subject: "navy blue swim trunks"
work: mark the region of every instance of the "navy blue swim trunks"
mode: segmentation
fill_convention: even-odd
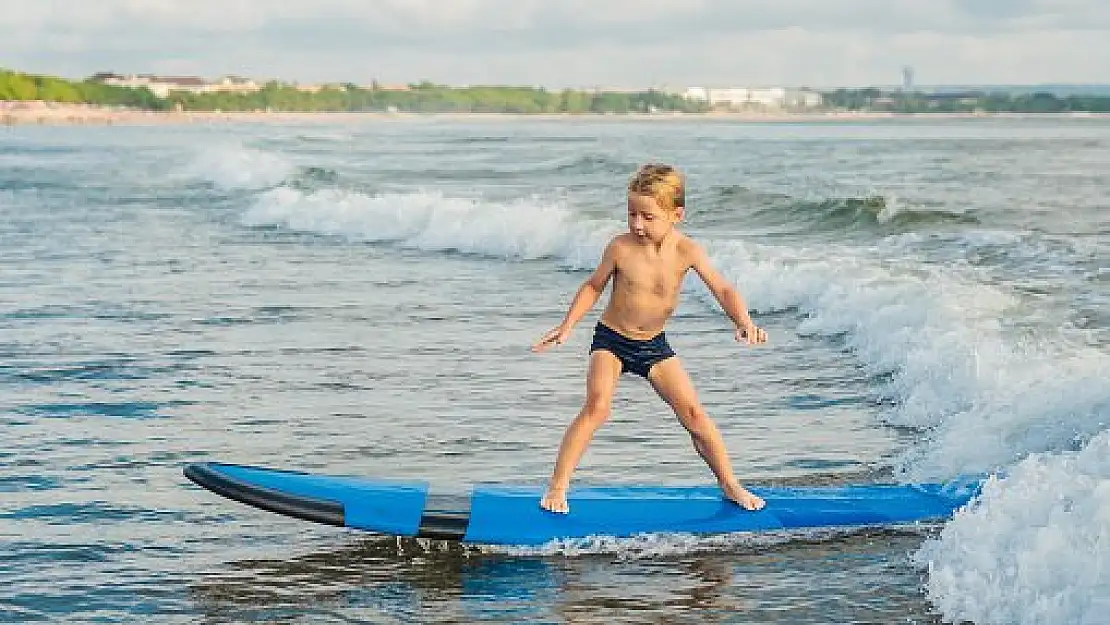
[[[620,360],[622,367],[621,373],[630,372],[646,378],[652,366],[660,362],[676,355],[666,340],[665,333],[661,332],[653,338],[645,340],[637,340],[628,338],[599,322],[596,327],[592,343],[589,351],[602,350],[610,352]]]

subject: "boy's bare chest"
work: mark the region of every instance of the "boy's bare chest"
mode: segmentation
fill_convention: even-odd
[[[666,297],[673,296],[679,289],[685,270],[675,258],[630,258],[619,264],[617,268],[618,278],[625,288],[636,293],[649,294],[660,297]]]

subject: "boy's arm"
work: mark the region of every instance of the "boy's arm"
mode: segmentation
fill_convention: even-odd
[[[573,328],[597,302],[616,268],[617,241],[613,240],[609,243],[604,252],[600,263],[593,273],[585,280],[576,293],[566,314],[561,324],[548,332],[532,347],[533,351],[542,351],[548,347],[564,343]]]
[[[693,244],[692,251],[692,267],[701,278],[727,315],[733,322],[737,329],[736,340],[745,340],[749,343],[763,343],[766,339],[766,333],[755,325],[750,316],[745,302],[735,287],[720,273],[713,266],[708,256],[700,246]]]

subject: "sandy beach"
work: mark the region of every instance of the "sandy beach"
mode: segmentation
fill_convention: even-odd
[[[398,117],[390,114],[371,112],[345,113],[276,112],[250,111],[161,111],[39,102],[0,102],[0,125],[141,125],[243,122],[277,122],[337,120],[350,117]]]
[[[722,120],[756,122],[806,122],[897,119],[1045,118],[1108,118],[1110,113],[928,113],[918,114],[848,111],[717,111],[705,113],[562,114],[466,113],[421,113],[365,111],[355,112],[237,111],[157,111],[35,101],[0,101],[0,125],[133,125],[239,123],[345,123],[372,119],[391,120],[438,118],[476,120],[546,119],[551,120],[569,119],[624,120]]]

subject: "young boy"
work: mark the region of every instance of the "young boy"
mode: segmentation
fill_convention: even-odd
[[[701,278],[736,326],[735,339],[750,345],[766,342],[766,333],[753,323],[739,294],[712,266],[706,254],[696,243],[675,228],[684,215],[684,181],[680,172],[668,165],[650,164],[642,166],[629,181],[627,203],[629,232],[618,235],[608,245],[595,272],[580,286],[562,323],[545,334],[531,349],[537,353],[566,341],[576,323],[594,306],[610,279],[614,279],[609,303],[596,327],[590,351],[585,404],[564,434],[551,480],[539,506],[553,512],[568,513],[567,493],[571,476],[597,428],[609,417],[613,394],[620,374],[629,372],[645,377],[691,435],[695,448],[713,472],[725,496],[747,510],[762,509],[764,501],[744,488],[735,477],[720,433],[699,402],[692,383],[665,338],[664,325],[675,310],[684,275],[692,268]]]

